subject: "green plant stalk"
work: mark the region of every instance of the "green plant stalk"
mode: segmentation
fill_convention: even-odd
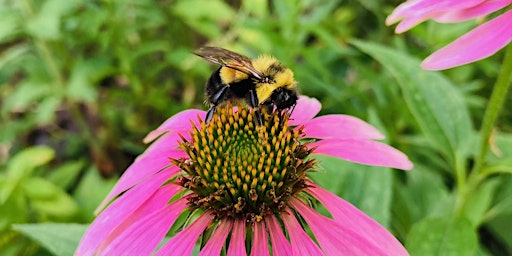
[[[489,148],[489,140],[497,118],[503,107],[507,93],[512,83],[512,44],[509,44],[505,49],[505,55],[501,72],[495,84],[485,113],[480,134],[481,135],[480,140],[479,152],[475,160],[475,165],[473,169],[473,173],[478,173],[482,170],[487,152]]]
[[[489,140],[497,119],[503,107],[507,93],[512,83],[512,44],[509,44],[505,49],[505,54],[501,72],[498,77],[495,84],[485,112],[480,133],[480,142],[478,154],[475,160],[475,164],[467,180],[463,177],[458,176],[467,174],[464,172],[457,172],[457,180],[462,182],[458,182],[458,198],[459,202],[456,209],[456,214],[463,214],[464,209],[468,198],[477,190],[481,183],[485,181],[487,175],[485,172],[485,160],[489,147]]]

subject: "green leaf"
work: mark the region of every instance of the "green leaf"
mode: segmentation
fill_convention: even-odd
[[[2,186],[0,190],[0,204],[2,204],[10,197],[12,192],[17,188],[21,180],[29,176],[36,167],[43,165],[47,163],[54,158],[55,152],[51,148],[44,146],[36,146],[24,150],[15,155],[7,164],[7,175],[5,176],[6,182],[5,186]]]
[[[76,214],[78,210],[78,207],[72,198],[64,191],[48,181],[39,177],[32,177],[32,178],[25,180],[22,185],[26,196],[28,197],[35,212],[45,217],[48,217],[60,219],[68,219]]]
[[[190,26],[196,30],[210,37],[215,37],[221,34],[221,31],[217,23],[220,22],[226,22],[234,20],[236,13],[229,5],[222,1],[216,0],[205,1],[197,0],[188,0],[186,1],[177,1],[172,7],[172,12],[179,16]]]
[[[66,14],[69,13],[79,6],[80,1],[76,0],[48,0],[50,1],[45,1],[41,8],[38,8],[39,12],[34,15],[31,20],[28,21],[27,26],[27,31],[32,35],[46,39],[58,39],[61,35],[60,27],[61,17]]]
[[[48,175],[47,180],[51,182],[62,189],[67,189],[75,180],[84,166],[85,162],[81,160],[75,161],[65,163],[61,165],[55,169]]]
[[[420,68],[420,61],[399,51],[376,44],[360,41],[353,41],[352,43],[361,50],[370,55],[378,61],[394,76],[402,90],[407,105],[422,130],[437,149],[441,151],[454,162],[455,155],[466,156],[468,153],[468,138],[471,137],[472,126],[467,107],[462,94],[453,84],[440,73],[436,72],[425,71]]]
[[[94,212],[98,206],[102,201],[115,184],[117,180],[116,178],[106,179],[100,176],[98,170],[94,167],[90,167],[87,171],[74,193],[73,196],[79,205],[81,209],[80,214],[83,219],[87,221],[91,221],[94,217]]]
[[[42,246],[55,255],[69,256],[73,254],[79,243],[81,238],[87,229],[89,225],[77,224],[69,224],[47,223],[43,223],[41,224],[19,224],[13,225],[13,229],[18,231],[37,242]]]
[[[406,241],[406,248],[411,255],[425,255],[462,256],[473,255],[477,248],[478,243],[477,235],[469,220],[462,218],[456,218],[448,216],[433,218],[426,218],[412,226]]]
[[[12,223],[22,223],[28,221],[28,212],[26,209],[27,203],[25,198],[21,193],[17,193],[21,189],[16,189],[6,200],[0,203],[0,231],[7,230]],[[8,183],[13,181],[4,179],[0,175],[0,191],[1,191],[9,187]]]
[[[347,162],[333,157],[315,156],[318,160],[319,166],[319,171],[310,175],[318,184],[326,189],[339,195],[360,209],[384,226],[389,227],[393,180],[392,177],[392,171],[388,168],[368,166]]]
[[[19,32],[19,24],[21,17],[19,13],[16,9],[6,8],[2,8],[0,11],[0,42],[3,42],[4,40],[12,38],[13,36]]]
[[[464,211],[465,215],[475,228],[479,226],[482,222],[485,214],[491,205],[495,192],[499,184],[499,179],[497,178],[487,180],[478,187],[467,200],[468,200],[464,206]]]
[[[46,164],[54,158],[55,154],[54,150],[49,147],[45,146],[37,146],[25,149],[14,156],[9,162],[7,168],[7,176],[12,177],[20,178],[27,175],[35,168]]]

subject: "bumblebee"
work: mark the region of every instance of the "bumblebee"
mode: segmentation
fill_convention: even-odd
[[[294,107],[298,99],[297,88],[297,83],[294,79],[293,72],[276,59],[274,57],[263,55],[253,60],[240,54],[218,47],[203,47],[193,53],[211,62],[222,66],[212,74],[206,84],[206,101],[210,104],[210,108],[207,113],[205,120],[207,124],[212,118],[217,106],[227,101],[240,100],[245,100],[249,106],[253,108],[256,114],[256,118],[258,125],[262,125],[263,121],[260,114],[260,108],[265,108],[268,112],[276,109],[280,111]]]

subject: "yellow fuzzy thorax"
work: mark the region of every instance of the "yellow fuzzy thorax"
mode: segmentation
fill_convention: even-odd
[[[255,89],[259,103],[261,103],[268,99],[277,88],[283,87],[291,90],[295,90],[297,86],[293,72],[282,64],[274,57],[267,55],[262,55],[252,61],[252,66],[258,71],[262,73],[265,77],[269,77],[272,81],[268,83],[257,83]],[[230,83],[238,82],[249,78],[249,75],[243,72],[230,68],[225,67],[220,69],[220,75],[222,82],[230,81]],[[279,70],[270,68],[272,66],[279,66]]]
[[[266,76],[269,76],[273,78],[273,83],[258,83],[256,86],[256,91],[259,102],[263,102],[269,98],[272,94],[274,90],[281,87],[285,87],[286,89],[295,90],[297,86],[294,76],[293,72],[289,69],[285,67],[275,58],[271,56],[267,55],[260,55],[257,59],[253,60],[252,64],[255,69],[261,72]],[[280,71],[274,73],[268,68],[273,65],[278,64],[284,68]]]

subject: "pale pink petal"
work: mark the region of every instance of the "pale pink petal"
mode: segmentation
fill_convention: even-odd
[[[161,241],[179,216],[187,206],[187,198],[182,198],[170,204],[141,218],[137,219],[135,223],[121,233],[117,238],[112,241],[105,241],[105,248],[100,251],[100,255],[150,255]]]
[[[157,252],[156,256],[179,255],[190,255],[199,237],[210,223],[213,218],[209,212],[205,212],[192,224],[174,236]]]
[[[251,256],[270,256],[269,251],[267,233],[264,222],[258,222],[254,224],[254,240],[251,252]]]
[[[148,179],[132,189],[129,190],[121,196],[96,218],[82,238],[78,248],[77,247],[76,255],[91,255],[114,229],[120,225],[131,215],[138,211],[141,211],[149,205],[160,204],[162,193],[155,193],[168,178],[168,172],[163,171]],[[166,194],[167,198],[171,197],[173,194]]]
[[[216,256],[221,255],[221,251],[226,241],[227,237],[230,232],[233,225],[233,221],[229,220],[223,220],[218,226],[215,231],[202,250],[200,251],[199,256]]]
[[[293,126],[300,125],[305,122],[310,120],[316,116],[319,112],[321,108],[321,103],[316,99],[301,95],[298,99],[295,107],[290,117],[289,125]]]
[[[485,0],[418,0],[416,1],[408,1],[398,6],[386,20],[386,24],[389,25],[398,22],[399,20],[403,20],[396,28],[395,33],[401,33],[426,20],[436,17],[439,13],[469,8],[479,4]]]
[[[314,149],[313,154],[322,154],[337,157],[349,161],[368,165],[389,167],[406,170],[412,169],[413,165],[408,159],[406,155],[392,147],[383,143],[373,141],[357,139],[327,139],[311,143],[307,146]]]
[[[324,255],[324,254],[307,233],[303,230],[301,226],[296,219],[294,215],[287,211],[288,212],[284,212],[280,215],[283,221],[287,231],[287,233],[290,238],[290,243],[292,247],[292,255],[296,255],[309,256],[309,255],[314,256]]]
[[[227,256],[235,256],[246,255],[245,238],[245,221],[240,219],[236,219],[234,223],[233,231],[231,235],[231,239],[229,245]]]
[[[192,109],[188,109],[190,110],[185,110],[176,114],[169,118],[156,129],[148,134],[144,139],[144,143],[148,143],[152,141],[165,132],[170,131],[187,131],[192,127],[191,122],[195,123],[197,127],[198,123],[198,116],[203,119],[205,118],[206,112],[202,110]]]
[[[358,118],[352,116],[337,114],[333,115],[328,115],[317,117],[309,121],[304,124],[304,132],[306,138],[316,138],[320,139],[335,138],[341,139],[348,138],[371,139],[382,139],[385,137],[379,131],[372,126]]]
[[[381,243],[375,244],[372,240],[365,237],[355,230],[346,228],[338,222],[324,216],[315,211],[298,199],[294,198],[290,202],[296,211],[304,218],[324,252],[328,255],[383,255],[381,256],[390,255],[400,256],[408,254],[403,247],[398,251],[386,251],[387,248],[380,246],[384,243],[388,241],[381,241]]]
[[[492,55],[512,41],[512,9],[507,12],[467,33],[455,41],[434,53],[424,60],[421,66],[425,69],[430,70],[439,70],[446,69],[476,61],[488,57]]]
[[[291,246],[289,242],[284,235],[280,225],[278,221],[274,215],[272,215],[265,218],[265,220],[270,236],[272,246],[272,256],[292,256],[292,251]]]
[[[397,252],[389,255],[406,255],[407,253],[398,240],[387,230],[374,220],[349,203],[330,192],[311,182],[306,183],[309,187],[306,191],[319,200],[331,214],[336,222],[344,227],[344,229],[350,230],[372,241],[374,245],[378,245],[386,252]]]
[[[169,179],[170,178],[179,172],[180,169],[176,166],[166,167],[170,165],[169,157],[164,155],[160,155],[158,156],[148,156],[133,163],[125,172],[103,201],[96,209],[95,214],[97,214],[114,198],[123,192],[133,187],[139,183],[151,177],[156,173],[165,169]]]
[[[452,11],[448,11],[441,13],[436,17],[432,18],[438,22],[451,23],[460,22],[471,19],[486,15],[501,9],[511,4],[512,0],[493,0],[491,1],[487,1],[483,2],[478,5],[465,9],[458,10]]]

